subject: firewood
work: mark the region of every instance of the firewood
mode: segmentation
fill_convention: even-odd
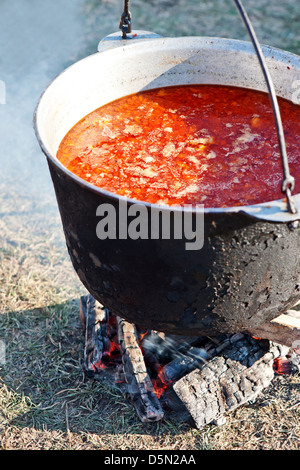
[[[142,351],[139,345],[138,336],[135,325],[132,324],[118,317],[117,319],[120,349],[122,353],[122,357],[125,379],[128,385],[127,389],[135,406],[138,415],[142,422],[151,422],[160,420],[164,417],[164,413],[157,397],[151,380],[148,374]]]
[[[107,331],[109,316],[109,312],[89,294],[80,298],[80,314],[81,320],[84,326],[85,336],[84,363],[84,370],[87,376],[93,376],[99,369],[101,367],[103,355],[109,348],[109,341]]]
[[[214,337],[179,337],[155,331],[141,330],[134,325],[110,313],[89,294],[80,298],[80,316],[85,334],[84,369],[86,376],[96,378],[100,376],[99,372],[108,365],[114,365],[116,383],[122,384],[130,396],[141,422],[151,422],[161,420],[164,415],[162,405],[171,402],[179,409],[193,418],[194,422],[199,429],[209,423],[222,423],[226,413],[249,401],[255,400],[259,393],[269,385],[274,375],[274,364],[280,357],[289,355],[299,347],[300,337],[300,311],[291,310],[265,325],[250,332],[241,332],[231,335],[225,334]],[[159,400],[159,391],[169,392],[167,399]]]
[[[186,375],[174,384],[173,388],[177,395],[185,405],[193,419],[195,424],[198,429],[212,422],[218,422],[225,412],[233,411],[239,406],[256,399],[260,392],[271,383],[274,376],[273,363],[276,357],[287,354],[289,348],[264,341],[258,341],[246,336],[241,340],[236,342],[234,347],[228,347],[222,352],[222,356],[215,357],[206,363],[201,369],[197,369]]]
[[[236,342],[239,341],[245,337],[245,335],[241,333],[230,335],[223,335],[217,338],[214,338],[207,341],[200,347],[191,347],[184,353],[177,354],[175,358],[164,366],[160,372],[159,375],[163,383],[167,384],[171,384],[177,381],[185,375],[197,368],[201,368],[203,364],[218,354],[230,345],[232,345]]]
[[[264,324],[254,329],[249,330],[249,333],[253,336],[260,338],[267,339],[286,346],[293,347],[294,344],[299,343],[300,339],[300,312],[295,310],[290,310],[285,314],[281,315],[270,322]]]
[[[141,344],[143,349],[144,354],[147,359],[153,362],[156,360],[158,364],[163,362],[170,361],[178,356],[178,354],[184,354],[193,344],[198,342],[200,339],[199,337],[181,336],[168,334],[151,330],[143,339]]]
[[[201,367],[208,357],[205,350],[200,348],[191,347],[186,354],[181,354],[170,362],[165,365],[159,373],[159,376],[162,382],[167,385],[172,384],[178,380],[185,375],[198,367]]]

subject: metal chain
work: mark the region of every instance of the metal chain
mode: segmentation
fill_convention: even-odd
[[[284,177],[282,184],[282,191],[286,194],[288,210],[293,214],[297,214],[297,209],[291,194],[295,186],[295,178],[290,174],[285,142],[284,134],[280,112],[275,90],[263,53],[250,20],[244,7],[240,0],[234,0],[237,8],[244,22],[254,47],[266,81],[272,105],[276,124],[282,162]]]

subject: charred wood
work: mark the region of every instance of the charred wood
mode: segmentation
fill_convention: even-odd
[[[138,415],[142,422],[150,422],[157,421],[163,418],[164,413],[157,397],[151,380],[148,374],[144,359],[143,354],[139,345],[138,336],[135,325],[132,324],[118,317],[117,319],[118,325],[119,343],[122,354],[122,359],[125,378],[128,385],[127,389],[135,406]]]
[[[222,356],[217,356],[210,360],[200,369],[196,369],[185,376],[175,383],[173,388],[177,395],[185,405],[193,419],[195,424],[198,429],[212,422],[218,422],[226,412],[232,411],[241,405],[256,399],[260,392],[270,384],[274,376],[273,365],[275,358],[288,353],[289,349],[275,344],[271,344],[267,341],[259,341],[249,337],[245,337],[235,342],[235,348],[229,347],[223,350]]]
[[[184,353],[177,353],[177,357],[163,367],[159,374],[161,381],[166,384],[172,384],[177,381],[185,375],[194,370],[203,366],[208,361],[228,347],[245,337],[242,333],[231,335],[224,335],[217,338],[211,339],[203,343],[201,347],[192,346]]]
[[[84,362],[83,367],[87,376],[92,376],[100,369],[103,359],[103,357],[110,346],[110,341],[108,337],[108,330],[109,312],[101,304],[97,303],[93,297],[89,294],[80,298],[80,317],[84,328],[85,336]]]
[[[188,373],[197,368],[202,366],[208,357],[204,349],[203,349],[193,347],[185,354],[180,355],[165,365],[159,373],[159,376],[162,382],[167,385],[172,384],[181,378]]]
[[[141,343],[145,356],[150,359],[150,361],[154,363],[156,361],[159,363],[167,362],[172,360],[180,354],[184,354],[192,345],[198,342],[201,338],[193,337],[172,335],[154,331],[153,330],[145,336]]]
[[[268,386],[273,378],[276,360],[289,355],[295,351],[297,364],[294,357],[294,363],[299,369],[299,351],[290,347],[297,343],[299,350],[299,311],[290,311],[264,326],[255,331],[214,337],[185,337],[140,329],[135,325],[111,314],[89,294],[80,298],[80,315],[85,335],[84,368],[86,376],[94,378],[100,377],[99,371],[112,364],[115,369],[115,382],[123,385],[124,389],[128,392],[142,422],[160,421],[164,415],[162,406],[167,406],[190,421],[189,416],[199,429],[208,423],[222,423],[226,413],[256,398],[263,389]]]

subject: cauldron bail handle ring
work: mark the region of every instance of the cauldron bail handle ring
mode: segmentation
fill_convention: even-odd
[[[252,24],[244,7],[240,0],[234,0],[237,8],[245,25],[252,42],[265,78],[267,85],[271,101],[275,119],[283,168],[284,178],[282,185],[282,192],[286,194],[288,211],[294,214],[298,212],[292,196],[292,192],[295,186],[295,178],[290,174],[287,154],[284,134],[280,112],[277,98],[273,82],[270,74],[261,48]]]

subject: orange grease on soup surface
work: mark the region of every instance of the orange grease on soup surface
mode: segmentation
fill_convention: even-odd
[[[213,85],[182,85],[144,91],[116,100],[97,109],[82,119],[70,130],[61,143],[57,155],[58,159],[72,172],[92,184],[108,191],[137,200],[170,205],[203,204],[207,207],[225,207],[254,204],[282,198],[281,186],[283,173],[274,117],[268,94],[236,87]],[[295,194],[300,192],[300,106],[279,97],[279,102],[285,135],[290,171],[296,180]]]

